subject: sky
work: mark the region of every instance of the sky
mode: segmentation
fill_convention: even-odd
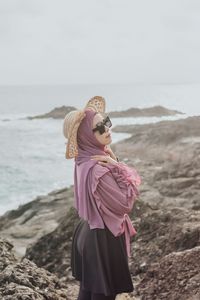
[[[200,83],[200,0],[83,0],[0,0],[0,85],[70,84],[151,83]]]

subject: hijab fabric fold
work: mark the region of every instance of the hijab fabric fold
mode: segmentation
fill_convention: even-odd
[[[135,235],[136,231],[127,213],[131,210],[135,200],[139,193],[137,187],[141,181],[140,177],[134,168],[130,168],[123,163],[118,163],[116,166],[109,162],[106,167],[99,166],[95,168],[92,167],[99,161],[90,159],[92,155],[110,155],[105,152],[105,145],[101,144],[96,138],[92,130],[93,120],[94,116],[99,112],[87,109],[85,112],[86,114],[80,125],[77,133],[78,155],[75,159],[74,182],[75,208],[77,209],[79,216],[88,222],[90,229],[97,228],[105,228],[105,224],[113,234],[115,236],[121,235],[125,231],[126,248],[128,257],[130,257],[130,237]],[[100,180],[108,171],[112,172],[109,176],[105,177],[104,181]],[[99,190],[97,192],[97,185],[101,182]]]
[[[92,130],[93,126],[93,118],[98,112],[91,109],[86,109],[85,112],[86,116],[82,121],[78,129],[77,134],[78,154],[75,158],[74,179],[75,208],[76,208],[80,217],[84,219],[89,221],[90,229],[97,225],[101,228],[104,228],[102,219],[92,221],[95,215],[99,215],[97,212],[97,208],[93,200],[90,196],[89,192],[92,185],[92,178],[87,176],[90,170],[97,162],[96,160],[91,160],[91,155],[109,155],[104,151],[105,145],[101,144],[96,138]],[[108,172],[108,168],[103,168],[105,169],[104,173]]]

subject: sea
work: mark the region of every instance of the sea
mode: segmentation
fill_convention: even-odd
[[[69,106],[73,106],[79,109],[83,108],[89,99],[96,95],[102,95],[106,100],[106,111],[119,110],[123,110],[133,107],[143,108],[157,105],[161,105],[167,108],[176,110],[185,114],[178,113],[174,116],[141,118],[112,118],[113,127],[119,124],[145,124],[155,122],[162,120],[174,120],[196,115],[200,115],[200,84],[193,84],[115,84],[83,85],[79,84],[75,85],[52,85],[8,86],[0,86],[0,204],[0,215],[2,215],[7,211],[13,209],[34,199],[38,196],[45,195],[53,190],[71,186],[73,183],[74,160],[65,160],[65,146],[66,140],[62,133],[63,119],[40,119],[28,120],[26,116],[34,116],[40,114],[46,113],[55,108],[64,105]],[[129,134],[112,132],[112,144],[130,136]]]

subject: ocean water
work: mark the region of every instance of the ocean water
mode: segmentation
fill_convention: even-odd
[[[186,90],[185,86],[181,87],[162,87],[146,87],[134,87],[124,86],[105,86],[91,87],[87,86],[53,87],[0,87],[0,139],[1,143],[0,152],[0,215],[8,210],[19,207],[17,206],[28,202],[37,196],[46,194],[52,190],[72,185],[73,183],[73,170],[74,164],[73,160],[66,160],[64,156],[65,154],[65,144],[66,140],[62,134],[62,120],[44,119],[26,120],[25,116],[48,112],[55,107],[63,105],[73,105],[80,109],[92,95],[98,94],[103,95],[110,100],[107,103],[107,110],[122,109],[133,107],[145,107],[155,105],[161,105],[184,112],[186,115],[178,115],[170,117],[152,118],[122,118],[112,119],[113,127],[118,124],[142,124],[152,122],[157,122],[165,119],[172,120],[200,114],[199,102],[197,100],[200,94],[200,88],[195,85],[193,90],[190,85],[188,93],[192,95],[186,102]],[[112,132],[112,143],[122,140],[130,135],[122,134]],[[175,99],[180,101],[175,103]],[[157,98],[159,94],[161,98]]]

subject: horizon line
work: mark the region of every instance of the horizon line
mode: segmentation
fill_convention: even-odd
[[[79,85],[86,86],[91,85],[89,86],[104,85],[110,85],[108,86],[115,85],[119,85],[123,86],[128,85],[183,85],[196,84],[200,84],[200,82],[197,82],[193,81],[191,82],[127,82],[117,83],[119,82],[107,83],[40,83],[26,84],[21,83],[17,84],[1,84],[0,82],[0,87],[25,87],[44,86],[74,86]]]

